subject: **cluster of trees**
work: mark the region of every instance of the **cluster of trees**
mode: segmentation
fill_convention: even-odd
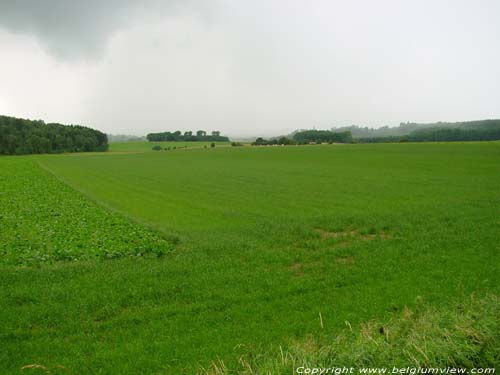
[[[296,142],[303,143],[348,143],[352,142],[352,135],[350,131],[345,131],[337,132],[326,130],[303,130],[305,131],[300,131],[293,134],[293,138]]]
[[[56,123],[46,123],[41,120],[29,120],[6,116],[0,116],[0,154],[12,155],[50,153],[75,152],[98,151],[106,151],[108,148],[108,140],[106,134],[90,128],[76,125],[64,125]]]
[[[221,136],[219,131],[213,131],[209,134],[203,130],[198,130],[195,134],[191,131],[187,131],[183,133],[180,131],[171,132],[153,133],[148,134],[146,137],[150,142],[167,141],[184,141],[195,142],[199,141],[210,142],[216,142],[229,141],[229,138],[225,136]]]
[[[164,147],[164,148],[159,145],[156,145],[152,147],[153,152],[154,151],[160,151],[164,150],[167,151],[179,149],[185,149],[189,147],[185,145],[183,146],[168,146]],[[213,142],[209,144],[211,148],[215,148],[216,144]],[[207,144],[202,147],[207,148]]]
[[[300,131],[293,134],[292,138],[284,136],[267,140],[262,138],[258,138],[251,144],[255,146],[268,145],[301,145],[313,143],[349,143],[353,141],[350,132],[336,132],[324,130],[306,130],[304,131]]]
[[[287,137],[282,137],[269,139],[267,140],[263,138],[259,137],[255,141],[251,143],[253,146],[257,146],[278,145],[293,145],[297,144],[297,142]]]

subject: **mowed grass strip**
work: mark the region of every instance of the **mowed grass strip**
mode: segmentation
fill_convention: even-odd
[[[0,161],[0,263],[8,265],[23,265],[27,266],[64,261],[87,260],[97,258],[116,258],[126,256],[140,257],[145,256],[161,256],[172,250],[172,245],[159,234],[132,222],[120,215],[104,209],[61,182],[40,167],[31,158],[3,157]]]

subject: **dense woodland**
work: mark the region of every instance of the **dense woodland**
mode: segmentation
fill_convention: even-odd
[[[221,136],[219,131],[213,131],[209,134],[203,130],[198,130],[195,134],[191,131],[187,131],[183,133],[180,131],[171,132],[153,133],[148,134],[147,137],[148,141],[152,142],[165,141],[179,141],[198,142],[196,141],[205,142],[220,142],[229,141],[229,138],[225,136]]]
[[[5,116],[0,116],[0,154],[9,155],[73,152],[100,151],[106,151],[108,148],[108,140],[106,134],[90,128],[76,125],[64,125],[56,123],[46,123],[41,120],[30,120]]]

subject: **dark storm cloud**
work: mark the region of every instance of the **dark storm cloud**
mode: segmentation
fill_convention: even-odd
[[[135,0],[45,0],[0,0],[0,27],[16,33],[21,33],[34,35],[44,47],[57,57],[68,58],[75,58],[95,56],[101,53],[105,47],[108,39],[114,31],[131,26],[142,13],[150,11],[152,13],[168,9],[174,12],[181,1],[173,0],[168,1],[150,0],[139,1]]]

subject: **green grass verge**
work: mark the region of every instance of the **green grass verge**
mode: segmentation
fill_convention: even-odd
[[[454,305],[437,308],[420,303],[413,309],[405,308],[401,313],[395,314],[385,321],[372,320],[353,329],[347,321],[347,328],[330,337],[317,340],[311,337],[295,341],[273,353],[245,353],[239,359],[239,365],[234,368],[228,368],[222,360],[215,361],[206,369],[200,369],[199,374],[212,375],[238,374],[243,375],[283,375],[304,372],[306,368],[327,371],[339,371],[345,368],[352,369],[352,373],[359,373],[362,368],[386,369],[389,374],[394,368],[427,369],[494,369],[500,362],[500,298],[493,294],[480,297],[473,296]]]

